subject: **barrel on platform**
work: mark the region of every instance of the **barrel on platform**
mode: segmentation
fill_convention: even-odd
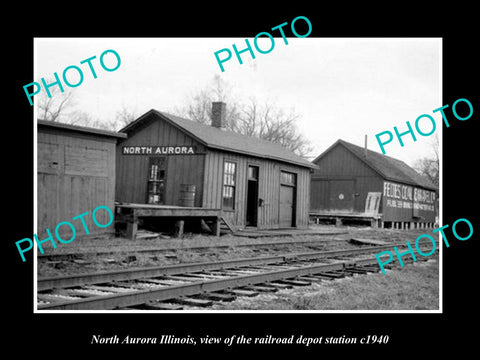
[[[187,184],[181,184],[180,187],[180,206],[190,207],[194,207],[195,200],[196,186],[197,185]]]

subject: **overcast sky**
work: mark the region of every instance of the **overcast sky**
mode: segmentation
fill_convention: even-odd
[[[236,96],[246,99],[253,96],[262,102],[268,101],[286,109],[294,108],[300,116],[298,128],[311,142],[314,147],[313,155],[317,156],[340,138],[358,145],[364,146],[364,136],[368,134],[368,149],[381,152],[374,135],[398,127],[400,131],[407,129],[405,122],[410,121],[413,127],[417,116],[430,113],[437,121],[437,131],[440,136],[442,120],[438,113],[434,115],[431,111],[443,105],[441,95],[441,38],[310,38],[288,38],[288,45],[280,38],[275,38],[275,47],[269,54],[261,54],[255,51],[256,58],[252,60],[248,52],[241,54],[245,64],[240,65],[234,56],[223,64],[226,72],[221,72],[214,55],[215,51],[237,45],[238,49],[244,49],[245,38],[35,38],[36,54],[35,80],[52,77],[55,71],[61,77],[64,67],[75,64],[84,70],[84,82],[72,91],[75,95],[75,108],[91,114],[95,118],[111,120],[123,106],[141,115],[152,108],[168,112],[184,105],[189,96],[210,84],[215,75],[220,75],[232,88]],[[431,137],[417,136],[417,141],[404,137],[405,147],[401,148],[397,141],[386,146],[387,155],[400,159],[411,165],[416,158],[431,154]],[[99,55],[107,49],[114,49],[121,56],[121,65],[116,71],[106,72],[99,65]],[[79,65],[81,61],[94,55],[98,58],[92,62],[99,78],[93,80],[87,64]],[[260,47],[267,50],[269,43],[260,43]],[[424,130],[430,129],[425,123]]]

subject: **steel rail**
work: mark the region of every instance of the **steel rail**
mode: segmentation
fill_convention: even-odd
[[[217,291],[269,282],[301,276],[313,275],[324,272],[335,271],[344,271],[350,267],[371,265],[376,263],[376,259],[364,259],[347,262],[340,262],[329,264],[319,264],[284,270],[271,271],[266,273],[247,275],[243,275],[222,279],[210,280],[160,288],[127,292],[112,295],[98,296],[72,301],[68,301],[42,305],[38,305],[38,310],[107,310],[143,304],[149,301],[162,301],[177,298],[183,296],[190,296],[204,293]]]
[[[116,281],[139,280],[137,279],[169,275],[182,274],[194,272],[232,268],[244,266],[266,265],[291,261],[297,261],[318,259],[328,257],[357,255],[368,254],[382,250],[389,249],[397,245],[388,245],[364,247],[359,249],[351,249],[335,250],[315,252],[293,253],[278,255],[261,257],[219,261],[181,264],[166,266],[147,267],[112,271],[53,277],[45,277],[37,279],[37,291],[41,291],[59,288],[64,288],[85,285]]]

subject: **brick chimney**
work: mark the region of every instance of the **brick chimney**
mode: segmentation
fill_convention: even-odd
[[[212,105],[212,109],[211,126],[218,128],[224,129],[225,127],[226,111],[226,103],[222,102],[213,102]]]

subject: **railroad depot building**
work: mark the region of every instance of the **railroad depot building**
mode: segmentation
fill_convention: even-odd
[[[206,125],[152,109],[122,129],[128,136],[117,143],[116,170],[116,201],[120,204],[149,204],[153,207],[157,205],[210,209],[218,209],[223,217],[237,230],[249,226],[261,229],[286,228],[308,228],[309,219],[310,175],[315,165],[294,154],[278,144],[228,131],[224,127],[226,104],[221,102],[212,103],[212,125]]]
[[[58,223],[65,221],[72,222],[72,218],[86,212],[90,215],[83,217],[90,234],[113,233],[114,225],[105,228],[96,227],[92,219],[92,211],[99,206],[107,206],[114,214],[115,186],[115,165],[116,145],[117,139],[126,138],[125,134],[59,123],[50,121],[37,120],[37,226],[39,238],[44,239],[48,227],[53,234]],[[97,212],[96,217],[99,223],[106,224],[109,220],[109,214],[103,210]],[[60,234],[72,233],[68,226],[62,226],[57,229]],[[76,227],[77,234],[85,235],[84,227],[81,225]],[[80,224],[80,219],[75,222]],[[66,240],[71,236],[67,235]]]
[[[436,221],[438,205],[438,188],[426,178],[420,175],[404,162],[347,142],[342,140],[338,140],[312,162],[319,166],[312,175],[311,196],[311,215],[313,219],[334,219],[338,221],[359,220],[371,221],[373,226],[400,228],[432,227]]]

